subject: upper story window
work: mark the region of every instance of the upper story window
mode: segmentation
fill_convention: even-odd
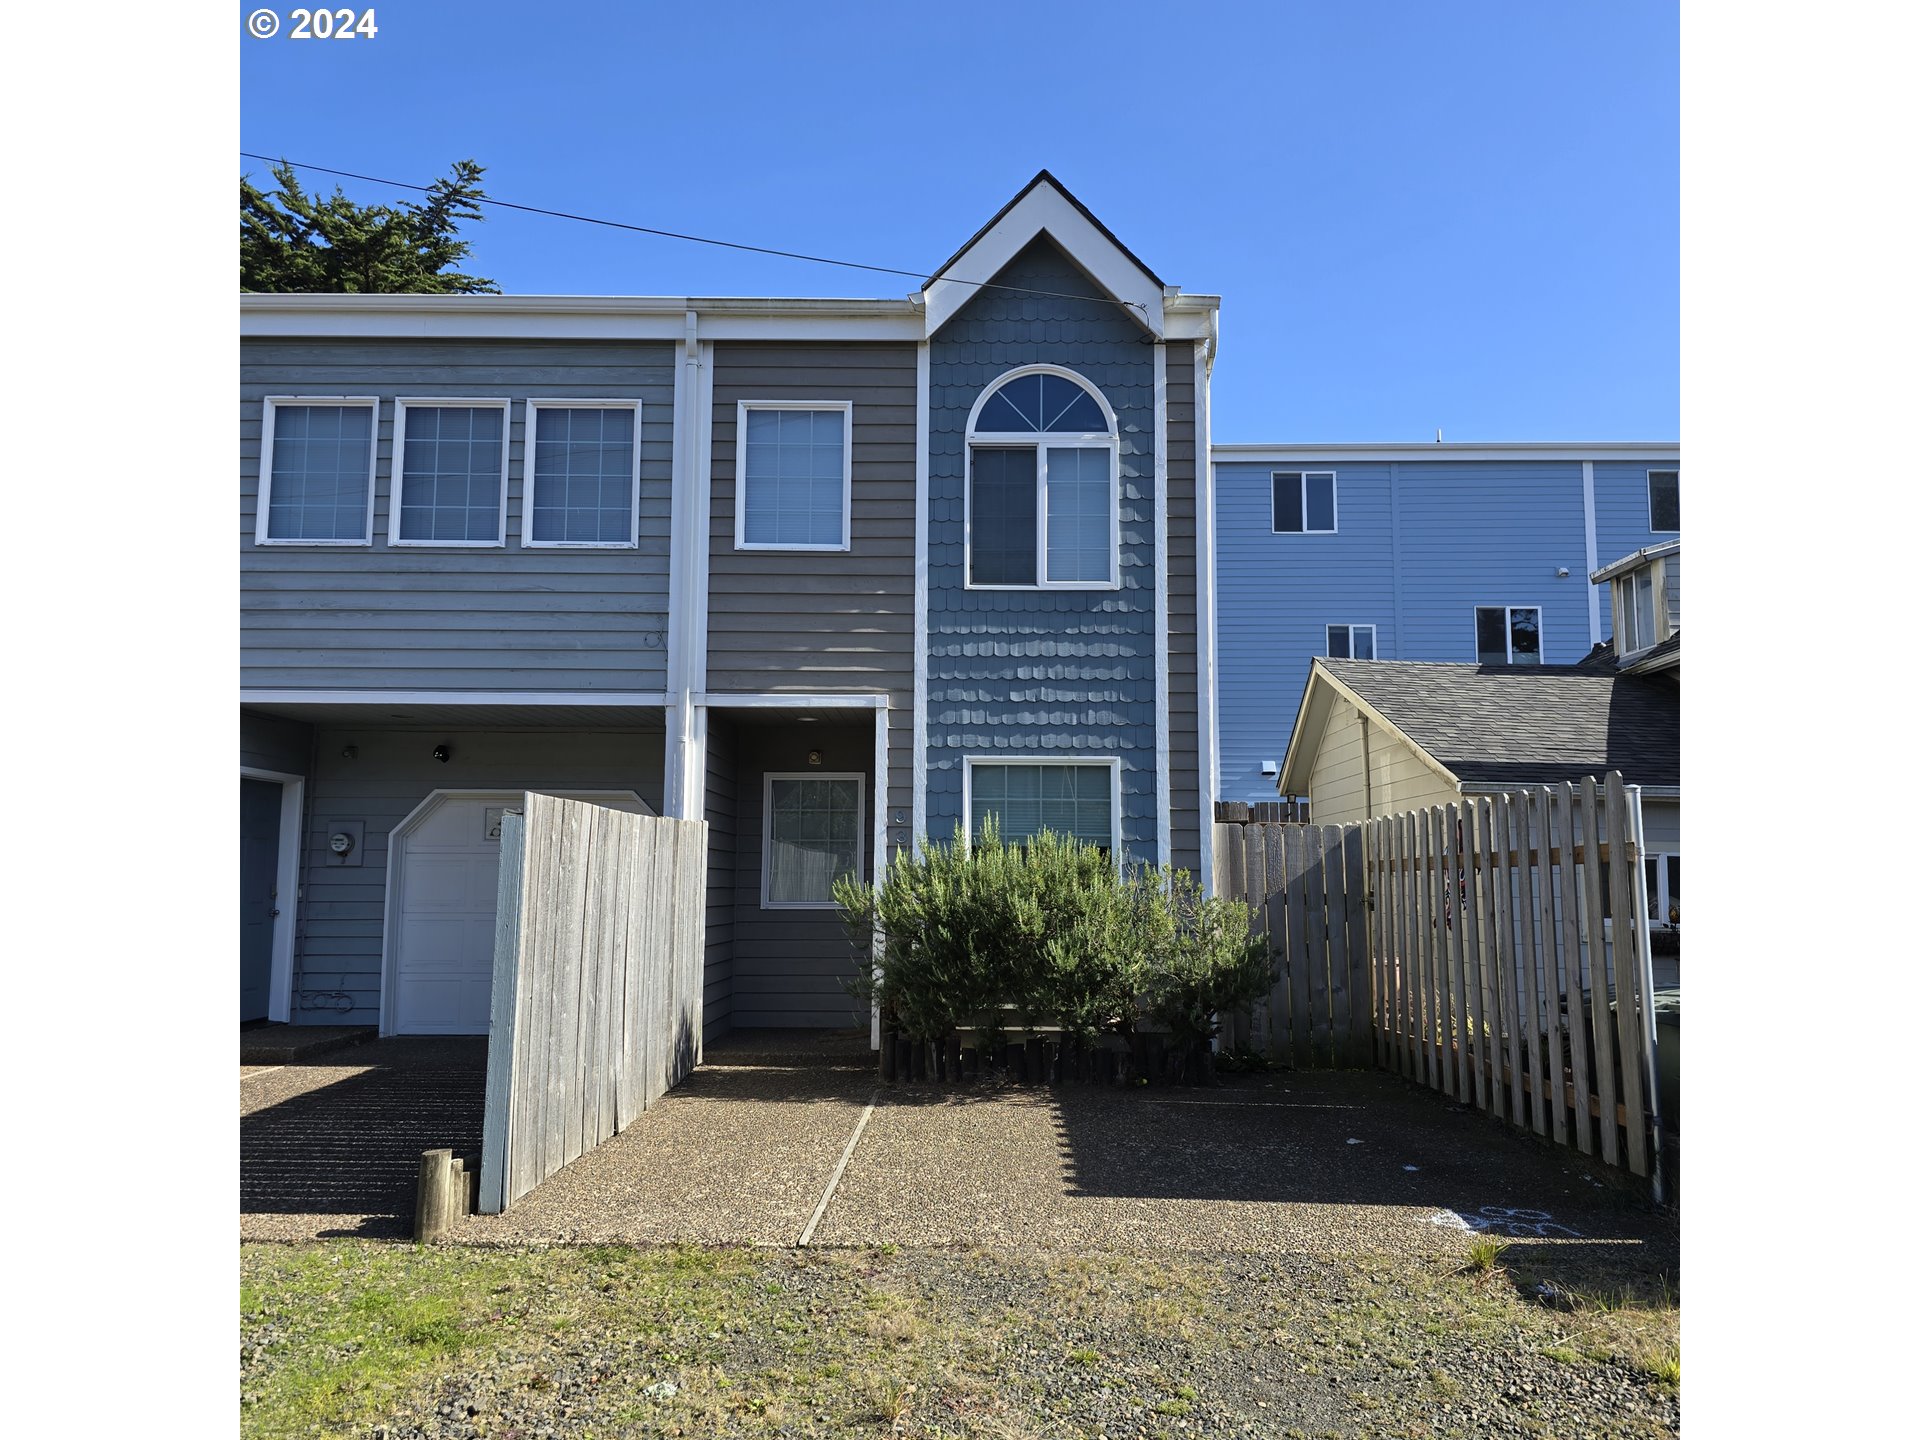
[[[372,397],[292,397],[266,397],[263,410],[260,473],[255,539],[258,544],[371,545],[378,400]]]
[[[1329,658],[1376,659],[1375,636],[1376,627],[1370,624],[1339,624],[1326,626],[1326,653]]]
[[[1542,660],[1541,611],[1537,606],[1480,606],[1475,611],[1477,660],[1481,664],[1540,664]]]
[[[1055,367],[1029,367],[1007,375],[977,402],[968,430],[967,530],[969,587],[1118,588],[1118,423],[1103,398],[1080,378]]]
[[[641,409],[640,401],[528,401],[527,434],[531,445],[522,544],[532,547],[635,547],[638,542],[639,444]]]
[[[496,547],[505,545],[509,401],[499,400],[432,399],[401,399],[396,402],[396,448],[389,542],[395,546]]]
[[[1679,472],[1675,470],[1649,470],[1648,478],[1649,527],[1651,531],[1679,533],[1680,529],[1680,505]]]
[[[1331,471],[1277,471],[1272,473],[1273,493],[1273,533],[1335,533],[1337,529],[1337,490],[1335,473]]]
[[[735,547],[741,549],[850,550],[851,462],[851,402],[742,401],[738,408],[738,456],[735,504]]]

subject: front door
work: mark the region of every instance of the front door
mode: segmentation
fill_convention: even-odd
[[[268,1013],[274,932],[278,912],[276,902],[282,786],[274,782],[242,778],[240,804],[240,1021],[264,1019]]]

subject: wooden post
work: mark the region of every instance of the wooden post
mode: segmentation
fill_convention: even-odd
[[[1541,1040],[1542,1033],[1539,973],[1534,936],[1534,890],[1531,859],[1532,847],[1530,792],[1522,791],[1510,797],[1518,883],[1514,923],[1516,942],[1515,956],[1519,975],[1519,1000],[1524,1027],[1523,1033],[1531,1090],[1532,1129],[1538,1134],[1547,1134],[1545,1083],[1546,1079]]]
[[[1521,1014],[1516,994],[1513,901],[1510,870],[1511,848],[1510,804],[1504,793],[1493,798],[1494,862],[1491,869],[1501,1024],[1506,1036],[1509,1094],[1509,1120],[1523,1129],[1527,1120],[1520,1045]]]
[[[1643,883],[1638,871],[1641,861],[1631,842],[1627,800],[1621,775],[1617,770],[1606,775],[1607,831],[1611,859],[1612,933],[1622,1097],[1625,1112],[1628,1165],[1635,1175],[1649,1174],[1640,985],[1637,944],[1633,931],[1636,908],[1630,886]]]
[[[453,1156],[450,1148],[427,1150],[421,1154],[417,1189],[414,1237],[419,1243],[432,1243],[444,1237],[452,1204],[453,1178]]]
[[[1465,1057],[1470,1069],[1471,1086],[1466,1095],[1481,1110],[1490,1108],[1485,1070],[1486,1050],[1480,945],[1478,860],[1481,852],[1477,802],[1467,801],[1460,810],[1461,865],[1458,906],[1461,936],[1463,1012],[1466,1028]]]
[[[1550,1123],[1554,1140],[1561,1145],[1568,1143],[1566,1119],[1566,1072],[1562,1041],[1562,998],[1564,991],[1559,954],[1560,930],[1552,864],[1551,788],[1543,786],[1535,798],[1535,837],[1538,855],[1538,887],[1542,920],[1539,947],[1544,1022],[1546,1027],[1545,1066]]]
[[[1576,844],[1574,791],[1570,783],[1562,781],[1556,794],[1557,830],[1562,858],[1559,870],[1569,1047],[1573,1081],[1574,1138],[1581,1152],[1591,1154],[1593,1150],[1593,1128],[1588,1106],[1591,1090],[1586,1010],[1582,993],[1579,923],[1579,883],[1574,857]]]
[[[1609,982],[1607,965],[1601,856],[1605,837],[1598,788],[1592,776],[1581,781],[1583,848],[1583,874],[1586,909],[1596,1085],[1598,1092],[1601,1153],[1606,1164],[1619,1164],[1619,1130],[1616,1107],[1617,1088],[1613,1039],[1615,1022],[1609,1008]]]

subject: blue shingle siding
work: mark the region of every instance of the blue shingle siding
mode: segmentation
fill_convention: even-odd
[[[1273,799],[1274,781],[1259,774],[1262,760],[1282,761],[1313,656],[1324,654],[1327,624],[1374,624],[1381,659],[1472,661],[1475,657],[1474,608],[1482,604],[1541,606],[1545,659],[1558,664],[1578,661],[1590,647],[1583,479],[1579,460],[1414,460],[1386,463],[1221,463],[1216,466],[1218,582],[1218,670],[1222,799]],[[1601,562],[1650,542],[1645,515],[1645,462],[1596,462],[1596,519]],[[1333,534],[1272,534],[1272,472],[1287,469],[1333,469],[1337,475],[1338,532]]]
[[[929,438],[927,820],[929,837],[945,840],[961,820],[963,755],[1059,755],[1062,760],[1121,756],[1121,844],[1130,858],[1157,863],[1154,627],[1154,349],[1142,330],[1110,302],[984,290],[931,340]],[[1120,589],[1089,591],[1023,590],[970,591],[965,588],[965,458],[967,418],[980,394],[1008,370],[1041,362],[1069,368],[1099,388],[1119,420]],[[1051,243],[1043,239],[1028,247],[995,278],[999,285],[1084,296],[1094,287]]]

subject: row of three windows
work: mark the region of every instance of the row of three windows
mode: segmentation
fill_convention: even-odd
[[[506,541],[511,401],[503,400],[397,399],[394,414],[396,448],[387,541],[398,546],[501,547]],[[255,539],[262,544],[367,545],[372,543],[380,400],[369,397],[268,397],[263,415],[261,489]],[[532,546],[634,547],[637,543],[640,401],[527,401],[528,481],[522,544]]]

